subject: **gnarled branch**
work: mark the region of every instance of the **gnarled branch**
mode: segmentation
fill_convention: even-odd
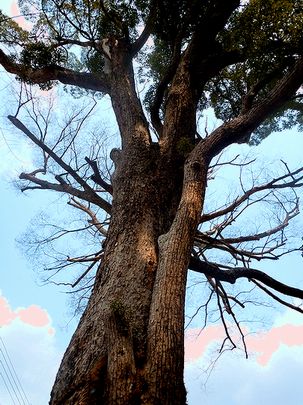
[[[57,163],[65,170],[70,174],[77,183],[83,187],[84,191],[78,190],[66,184],[62,178],[56,178],[59,182],[59,185],[53,184],[39,179],[33,175],[27,175],[23,172],[19,178],[29,180],[34,183],[40,185],[41,188],[56,189],[59,191],[70,192],[70,194],[84,199],[93,203],[99,206],[103,209],[108,213],[112,212],[111,211],[111,205],[97,194],[86,182],[80,175],[67,164],[51,149],[41,141],[17,118],[10,115],[9,114],[8,118],[12,123],[15,127],[22,131],[28,138],[43,150]]]
[[[106,78],[99,75],[97,76],[91,73],[83,72],[79,72],[66,68],[57,65],[53,65],[38,69],[34,69],[15,62],[0,49],[0,63],[8,73],[15,74],[20,78],[35,84],[42,84],[51,81],[58,81],[64,84],[76,86],[84,89],[102,92],[105,94],[110,94],[110,86]]]
[[[263,272],[259,270],[255,269],[240,267],[231,268],[223,270],[216,264],[203,261],[197,258],[192,256],[190,260],[189,269],[224,282],[234,284],[238,278],[245,278],[249,280],[256,280],[261,282],[267,286],[285,295],[298,298],[303,299],[303,290],[282,283]]]

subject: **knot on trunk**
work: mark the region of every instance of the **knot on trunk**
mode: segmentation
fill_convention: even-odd
[[[201,170],[201,166],[200,162],[196,161],[194,161],[191,166],[192,166],[193,170],[196,172],[200,172]]]
[[[117,148],[113,148],[110,153],[110,157],[113,162],[114,162],[115,165],[115,167],[120,159],[122,151],[121,150]]]
[[[130,331],[130,327],[129,323],[130,319],[128,312],[124,305],[119,301],[113,301],[111,304],[111,309],[114,320],[118,333],[123,336],[128,336]]]

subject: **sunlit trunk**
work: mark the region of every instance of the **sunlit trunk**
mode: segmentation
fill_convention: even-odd
[[[185,289],[187,264],[189,255],[187,235],[185,239],[173,242],[174,247],[169,247],[167,251],[163,242],[169,229],[176,229],[167,218],[172,218],[172,211],[176,212],[176,196],[181,194],[182,180],[175,175],[177,169],[172,164],[167,166],[165,176],[163,172],[165,163],[158,148],[152,145],[137,151],[114,151],[112,155],[116,167],[112,180],[114,193],[111,224],[106,242],[105,256],[98,272],[90,301],[63,359],[51,396],[51,404],[79,404],[83,405],[106,404],[185,404],[185,392],[183,380],[183,308]],[[174,278],[174,268],[180,255],[174,256],[173,249],[181,254],[179,276]],[[159,346],[158,354],[151,349],[151,344]],[[172,197],[171,188],[176,189],[176,195]],[[168,395],[173,390],[175,395]],[[160,352],[164,355],[159,357]]]
[[[166,114],[162,142],[156,143],[152,142],[147,122],[135,89],[132,66],[126,63],[128,59],[124,47],[113,48],[111,66],[112,103],[120,131],[123,150],[112,149],[111,158],[116,166],[112,177],[113,199],[110,228],[105,244],[105,255],[97,274],[91,299],[64,357],[51,396],[51,405],[79,404],[83,405],[106,404],[124,404],[185,405],[186,399],[183,377],[184,357],[184,305],[187,270],[194,236],[200,215],[205,185],[206,171],[193,161],[185,163],[195,138],[195,103],[190,91],[184,87],[178,78],[172,86]],[[183,65],[179,74],[184,80],[185,74]]]

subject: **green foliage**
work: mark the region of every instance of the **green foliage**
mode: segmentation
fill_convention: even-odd
[[[291,101],[284,106],[276,115],[269,118],[263,122],[263,123],[252,135],[249,143],[252,145],[258,145],[259,143],[273,132],[281,132],[284,130],[297,126],[297,129],[301,131],[303,130],[303,103],[296,101]]]
[[[150,106],[153,102],[158,84],[163,81],[172,65],[173,58],[184,50],[197,27],[205,27],[206,42],[201,41],[201,53],[198,57],[203,58],[204,49],[207,44],[207,33],[210,28],[208,16],[216,14],[216,7],[221,7],[219,0],[164,0],[160,2],[153,0],[64,0],[59,2],[51,0],[20,0],[19,4],[21,11],[31,23],[32,28],[30,33],[19,27],[17,23],[0,12],[0,40],[7,45],[15,45],[15,52],[20,51],[17,59],[27,67],[38,69],[56,64],[80,71],[88,71],[99,75],[104,69],[104,56],[93,47],[80,49],[72,44],[57,45],[63,39],[74,41],[95,41],[114,36],[130,42],[140,34],[142,27],[148,23],[151,29],[152,44],[145,48],[137,58],[139,80],[150,85],[144,91],[146,107]],[[244,95],[260,81],[264,81],[263,89],[256,95],[255,102],[259,101],[280,79],[303,51],[303,0],[251,0],[242,4],[233,14],[225,27],[216,37],[217,42],[214,52],[234,51],[239,53],[239,62],[223,70],[207,83],[198,108],[212,107],[217,117],[225,121],[231,119],[240,113]],[[302,112],[297,99],[296,104],[289,102],[288,107],[262,125],[254,136],[254,142],[258,142],[273,130],[283,129],[302,122]],[[164,91],[163,108],[167,92]],[[83,91],[72,90],[79,95]]]
[[[28,32],[24,30],[11,18],[7,16],[0,10],[0,42],[5,43],[5,44],[10,46],[21,45],[28,41]]]
[[[172,56],[172,51],[169,46],[166,42],[158,38],[154,38],[154,45],[152,50],[146,57],[146,63],[149,68],[151,75],[155,80],[159,80],[165,75],[170,63]]]
[[[206,86],[209,94],[209,104],[214,110],[217,118],[227,121],[239,114],[241,110],[243,97],[254,86],[260,81],[264,80],[263,88],[255,98],[255,102],[262,98],[265,92],[269,91],[286,72],[288,67],[294,63],[298,55],[303,52],[303,5],[302,0],[269,0],[265,2],[261,0],[251,0],[247,5],[233,15],[228,25],[219,37],[221,43],[225,50],[241,52],[245,62],[234,65],[225,69]],[[251,142],[258,143],[272,132],[289,128],[296,123],[294,117],[299,118],[300,112],[291,112],[288,108],[280,111],[278,115],[269,119],[260,126],[253,136]],[[271,73],[270,80],[265,78]]]
[[[177,151],[179,155],[185,158],[187,157],[192,150],[194,146],[193,143],[187,138],[183,137],[178,141],[177,146]]]
[[[63,64],[66,60],[66,58],[63,51],[57,48],[58,49],[46,45],[42,42],[38,42],[36,43],[30,43],[24,46],[21,52],[20,57],[20,62],[24,65],[32,68],[33,69],[38,69],[49,66],[54,65],[58,65]]]
[[[302,27],[303,21],[303,7],[302,0],[267,0],[266,2],[261,0],[251,0],[242,10],[235,13],[229,25],[222,36],[225,45],[231,49],[240,49],[254,57],[263,56],[268,57],[267,52],[276,58],[289,54],[293,54],[293,50],[301,46],[303,37]]]
[[[29,43],[24,46],[20,54],[19,61],[23,66],[25,74],[28,68],[36,70],[49,67],[53,65],[57,65],[64,64],[66,60],[66,56],[62,50],[46,45],[42,42],[35,43]],[[54,82],[48,81],[44,83],[40,83],[39,86],[42,90],[50,90],[54,86]],[[32,85],[31,81],[26,79],[26,74],[23,78],[21,75],[20,79]]]
[[[210,2],[206,0],[194,0],[190,1],[186,0],[176,0],[172,2],[168,0],[163,0],[157,10],[154,22],[154,34],[160,39],[170,44],[174,43],[176,37],[180,37],[184,40],[188,39],[188,38],[196,26],[202,22],[204,17],[205,12]]]
[[[84,65],[88,68],[90,72],[95,73],[101,73],[103,72],[104,64],[105,63],[104,58],[101,53],[94,50],[84,50],[83,52],[82,50],[81,60]]]

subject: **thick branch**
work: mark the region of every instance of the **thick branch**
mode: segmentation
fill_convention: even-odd
[[[148,39],[150,36],[156,12],[156,7],[153,7],[153,4],[151,4],[151,10],[143,30],[139,36],[132,45],[131,48],[130,53],[132,57],[135,57],[137,53],[141,50],[146,43]]]
[[[246,201],[248,201],[251,196],[257,193],[261,192],[265,190],[269,190],[289,188],[296,188],[302,186],[303,174],[303,167],[300,167],[299,169],[289,172],[262,185],[253,187],[245,192],[243,195],[237,198],[229,205],[219,210],[210,213],[206,213],[201,216],[201,223],[209,221],[232,212],[238,207]]]
[[[0,63],[8,73],[11,73],[16,75],[22,79],[29,81],[34,84],[42,84],[51,81],[58,81],[64,84],[72,85],[89,90],[98,91],[106,94],[111,92],[109,84],[104,77],[98,76],[91,73],[79,72],[56,65],[49,66],[39,69],[35,69],[16,63],[0,49]]]
[[[111,208],[110,204],[106,201],[101,198],[88,184],[80,177],[76,171],[75,171],[60,158],[56,155],[54,151],[48,147],[41,141],[31,132],[26,128],[22,122],[15,117],[9,115],[8,118],[12,123],[15,126],[20,130],[30,139],[38,146],[43,150],[57,163],[65,170],[76,180],[78,184],[82,186],[86,193],[87,197],[91,198],[92,203],[93,202],[98,205],[107,212],[110,212]],[[65,186],[64,182],[62,181],[60,186]],[[34,179],[38,179],[33,175],[31,181]],[[87,201],[91,201],[90,200],[86,198]]]
[[[198,159],[202,156],[209,161],[225,148],[233,143],[239,142],[248,136],[267,118],[273,114],[290,99],[291,99],[302,84],[303,80],[303,56],[296,63],[290,72],[284,76],[268,94],[254,107],[245,114],[241,114],[229,122],[222,125],[213,132],[204,142],[200,142],[193,151],[191,155],[194,159]]]
[[[204,85],[208,79],[214,75],[210,72],[215,70],[215,74],[219,72],[222,68],[238,61],[240,57],[239,52],[232,51],[230,52],[223,52],[220,45],[216,42],[216,38],[219,32],[223,29],[233,12],[237,9],[240,4],[240,0],[229,0],[224,2],[224,4],[219,0],[215,0],[208,6],[204,17],[200,22],[196,29],[188,47],[191,73],[197,85],[200,87],[198,93],[200,94]],[[208,41],[204,41],[206,37]]]
[[[87,157],[84,158],[91,167],[95,175],[91,176],[91,178],[94,182],[101,186],[103,189],[111,194],[113,193],[113,190],[112,185],[103,180],[100,174],[97,163],[95,160],[92,160]]]
[[[252,280],[257,286],[272,298],[281,304],[286,306],[301,313],[303,313],[303,312],[302,308],[299,307],[291,304],[282,299],[273,293],[255,280]]]
[[[122,141],[122,149],[140,143],[146,145],[151,144],[151,137],[147,120],[144,113],[142,105],[137,93],[134,77],[134,73],[128,50],[122,42],[117,41],[116,45],[112,46],[111,59],[112,68],[115,73],[111,75],[112,90],[111,94],[112,104],[119,128]]]
[[[160,137],[162,132],[163,125],[161,121],[159,112],[164,99],[165,93],[167,90],[169,84],[173,78],[179,63],[180,59],[181,46],[182,42],[182,38],[181,36],[178,38],[176,38],[173,53],[172,58],[168,67],[164,75],[161,79],[157,86],[152,104],[151,103],[150,110],[151,119],[153,126]]]
[[[51,46],[55,47],[54,48],[66,45],[77,45],[83,47],[93,47],[96,45],[95,41],[83,41],[67,38],[59,38],[57,43]]]
[[[177,53],[161,82],[159,83],[151,110],[151,117],[153,125],[162,136],[162,143],[165,144],[167,149],[170,149],[172,144],[184,137],[190,139],[193,144],[196,134],[196,116],[197,104],[201,96],[203,90],[207,82],[227,66],[239,62],[243,58],[238,51],[224,52],[218,44],[212,43],[210,47],[201,48],[201,43],[197,44],[193,41],[181,56]],[[159,110],[161,106],[165,92],[170,83],[167,99],[163,128],[159,115]],[[185,132],[181,131],[182,128],[185,128]],[[183,122],[187,123],[186,127]]]
[[[303,290],[293,287],[287,285],[282,283],[271,277],[265,273],[259,270],[248,268],[239,267],[237,268],[223,270],[217,265],[203,261],[202,261],[195,257],[191,257],[189,269],[206,275],[207,276],[215,278],[215,279],[233,284],[240,278],[246,278],[249,280],[257,280],[269,287],[285,295],[303,299]]]
[[[66,183],[61,182],[60,184],[54,183],[44,180],[38,178],[34,175],[29,174],[25,173],[21,173],[19,177],[20,179],[29,181],[37,185],[39,187],[25,187],[21,190],[24,191],[31,189],[42,189],[53,190],[59,192],[63,192],[91,203],[95,204],[106,211],[109,215],[111,211],[111,205],[104,200],[99,197],[96,193],[92,194],[86,191],[79,190]]]
[[[255,99],[259,92],[268,84],[273,80],[278,78],[280,79],[284,69],[290,61],[289,58],[288,59],[284,59],[280,65],[276,67],[271,71],[268,72],[260,79],[248,90],[247,94],[243,97],[242,102],[242,109],[241,113],[244,114],[250,110],[253,105]]]

